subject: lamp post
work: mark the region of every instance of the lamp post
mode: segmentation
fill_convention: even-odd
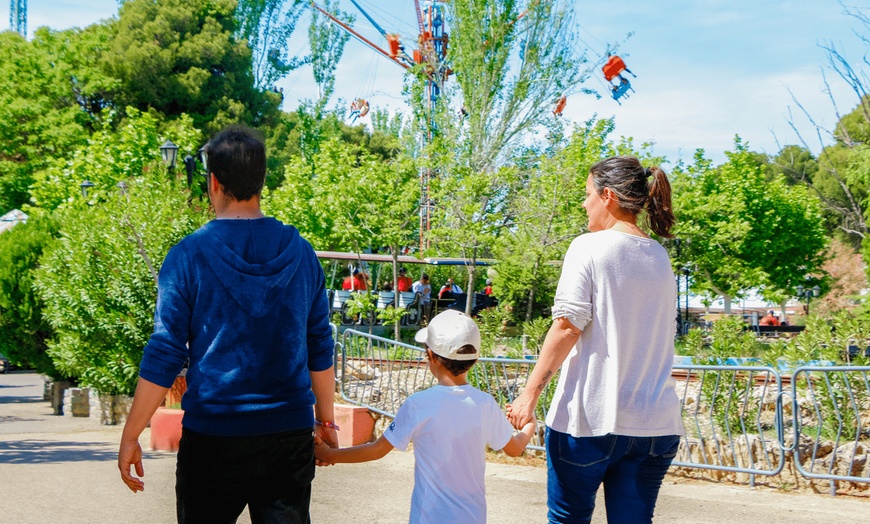
[[[175,167],[175,165],[179,148],[173,143],[168,139],[163,145],[159,147],[162,159],[164,163],[170,171]]]
[[[681,257],[681,247],[683,243],[689,244],[690,239],[673,238],[673,241],[676,249],[677,269],[676,275],[677,291],[677,310],[679,323],[682,325],[681,334],[686,334],[689,320],[689,286],[690,264],[683,264]],[[681,307],[679,298],[681,294],[681,276],[685,276],[685,310],[684,314],[680,311]]]
[[[690,283],[689,278],[691,271],[689,264],[683,265],[683,273],[685,277],[685,281],[686,283],[685,287],[686,291],[685,296],[685,314],[684,323],[685,331],[688,332],[689,318],[689,302],[690,298],[689,293],[689,289]]]
[[[88,180],[84,180],[80,185],[81,190],[84,198],[87,198],[88,194],[88,189],[95,186],[95,184]]]
[[[805,288],[801,285],[796,286],[796,296],[799,298],[805,298],[807,303],[806,306],[806,311],[807,317],[809,317],[810,311],[810,302],[811,298],[820,296],[821,288],[817,285],[812,288]]]
[[[188,155],[184,157],[183,162],[185,167],[187,178],[187,185],[189,189],[192,184],[194,175],[196,168],[196,160],[192,155]]]

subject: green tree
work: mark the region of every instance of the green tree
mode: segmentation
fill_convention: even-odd
[[[552,265],[552,261],[561,260],[571,240],[586,229],[586,216],[582,207],[588,170],[596,162],[615,153],[615,147],[607,138],[615,126],[612,120],[590,121],[575,130],[568,145],[543,158],[526,172],[527,180],[511,204],[509,212],[512,224],[500,238],[495,251],[498,275],[494,280],[496,293],[500,301],[512,304],[518,317],[527,322],[531,321],[536,305],[551,305],[560,268]]]
[[[335,69],[343,54],[345,45],[349,38],[350,34],[317,10],[313,10],[312,19],[308,31],[312,71],[315,82],[318,87],[318,100],[313,104],[315,118],[319,119],[320,114],[334,92],[335,78]],[[347,24],[352,24],[354,17],[338,9],[338,0],[323,0],[323,8],[332,15]]]
[[[43,313],[56,334],[48,343],[48,352],[60,373],[79,377],[79,382],[106,394],[131,394],[135,387],[143,348],[153,330],[153,314],[157,293],[156,279],[160,266],[169,248],[204,222],[206,212],[188,206],[186,193],[177,182],[159,174],[129,178],[127,190],[118,190],[90,206],[81,199],[59,210],[60,238],[45,250],[36,274],[36,287],[45,305]],[[151,173],[159,169],[157,165],[151,165]]]
[[[285,167],[296,157],[302,156],[314,172],[316,168],[314,158],[321,142],[335,139],[339,139],[348,144],[361,146],[370,153],[387,160],[398,156],[403,146],[400,136],[403,130],[401,114],[390,117],[384,113],[373,112],[373,130],[369,131],[362,125],[353,126],[342,122],[340,112],[323,112],[319,121],[314,116],[310,105],[303,103],[295,112],[283,113],[275,120],[275,124],[264,129],[268,156],[266,185],[271,189],[277,188],[284,181]]]
[[[584,61],[576,52],[571,4],[567,2],[491,2],[484,0],[461,0],[450,4],[447,14],[451,35],[446,65],[433,60],[415,69],[419,79],[433,78],[445,94],[440,104],[432,107],[420,81],[411,84],[409,91],[420,131],[427,137],[428,147],[424,149],[420,163],[428,173],[430,192],[424,196],[431,213],[431,245],[437,245],[440,254],[452,254],[475,260],[489,255],[496,238],[510,221],[509,206],[521,184],[516,160],[529,146],[529,139],[536,131],[561,128],[551,110],[559,97],[576,90],[583,77],[581,68]],[[448,67],[455,73],[456,86],[449,90],[437,72]],[[469,291],[475,288],[476,266],[470,265],[468,283]],[[459,119],[446,108],[453,101],[464,109]],[[473,296],[470,292],[466,308],[469,313],[472,308]]]
[[[822,202],[830,231],[862,251],[865,262],[870,260],[870,229],[868,225],[870,186],[868,171],[870,164],[870,98],[865,67],[868,63],[863,57],[850,59],[833,40],[820,43],[826,54],[827,63],[823,71],[823,80],[826,93],[830,93],[832,88],[829,76],[846,85],[855,96],[853,109],[844,115],[832,97],[832,109],[837,118],[837,124],[829,129],[820,124],[801,102],[793,96],[799,115],[803,116],[814,130],[812,134],[821,150],[817,160],[818,169],[810,176],[798,176],[792,177],[814,190]],[[850,6],[841,3],[845,15],[858,25],[853,31],[854,35],[866,43],[870,37],[870,19],[865,8]],[[803,148],[809,150],[810,137],[797,131],[798,127],[793,116],[791,123]],[[777,161],[778,164],[788,166],[788,162]]]
[[[439,255],[454,255],[469,259],[467,284],[468,292],[465,311],[469,315],[473,308],[475,283],[478,270],[477,259],[490,257],[497,237],[507,224],[509,203],[515,194],[518,180],[518,169],[506,166],[491,172],[476,172],[465,169],[456,169],[450,176],[434,177],[431,182],[437,204],[432,211],[430,233]]]
[[[726,313],[730,312],[731,299],[751,288],[761,288],[763,295],[770,300],[782,301],[791,296],[795,287],[804,282],[805,277],[820,271],[827,241],[819,201],[802,186],[789,186],[781,176],[769,182],[765,180],[764,168],[737,136],[734,151],[725,153],[729,161],[712,170],[700,151],[696,161],[676,186],[675,209],[678,217],[674,235],[691,241],[683,245],[681,263],[692,263],[694,278],[691,286],[694,292],[724,296]]]
[[[158,131],[160,123],[153,115],[141,113],[133,108],[127,108],[127,117],[117,130],[113,129],[113,115],[109,114],[103,120],[102,128],[91,136],[87,143],[65,158],[54,159],[46,168],[35,175],[35,180],[30,190],[31,210],[35,207],[51,210],[70,202],[74,202],[81,193],[80,184],[87,179],[95,185],[89,192],[89,198],[95,202],[109,195],[113,195],[119,182],[143,175],[156,166],[155,161],[160,159],[159,147],[167,137],[161,137]],[[183,115],[169,127],[174,129],[172,140],[184,151],[194,150],[201,141],[201,133],[194,128],[192,120]],[[157,168],[162,177],[166,168],[161,165]]]
[[[582,66],[585,60],[577,55],[576,28],[573,22],[572,3],[563,1],[547,2],[532,2],[473,0],[459,0],[450,3],[449,18],[451,37],[448,53],[448,65],[455,72],[458,92],[451,96],[458,97],[467,114],[461,121],[451,116],[438,123],[439,130],[459,122],[459,146],[464,164],[474,172],[482,172],[496,168],[523,139],[555,118],[551,111],[558,98],[576,90],[583,79]]]
[[[234,16],[236,4],[234,0],[169,0],[158,2],[146,0],[128,0],[122,4],[117,20],[110,22],[113,32],[111,44],[101,57],[101,63],[105,71],[120,82],[113,101],[116,107],[132,106],[142,111],[153,109],[169,117],[185,113],[190,115],[198,129],[212,133],[232,123],[247,122],[257,125],[273,117],[281,98],[275,93],[263,93],[254,88],[251,52],[245,41],[236,39],[237,23]]]
[[[302,0],[292,0],[288,2],[281,0],[239,0],[235,13],[238,23],[236,39],[247,42],[252,54],[253,74],[254,85],[258,89],[263,90],[272,88],[276,80],[307,63],[310,58],[304,57],[290,56],[288,46],[291,37],[306,6]]]
[[[72,84],[73,72],[69,65],[71,42],[78,38],[75,30],[57,34],[43,27],[35,32],[34,39],[29,43],[16,33],[10,31],[0,32],[0,214],[21,206],[28,198],[28,189],[36,172],[42,169],[56,157],[65,156],[86,139],[90,118],[81,108]],[[86,68],[77,71],[82,79],[90,74]]]
[[[42,314],[45,304],[37,295],[33,287],[34,272],[39,265],[38,261],[43,249],[53,241],[57,233],[57,223],[49,216],[32,218],[0,235],[0,351],[18,365],[32,368],[55,379],[70,378],[57,370],[47,352],[47,341],[54,333]]]
[[[398,275],[397,258],[401,247],[409,244],[414,236],[420,190],[415,163],[403,154],[387,161],[377,155],[367,152],[358,145],[352,145],[335,138],[326,143],[312,161],[318,167],[312,176],[313,167],[300,157],[288,164],[285,181],[279,188],[267,194],[264,204],[266,211],[280,219],[297,227],[316,248],[361,253],[367,248],[386,246],[393,255],[394,263],[391,277],[395,286]],[[400,327],[396,324],[396,337]]]

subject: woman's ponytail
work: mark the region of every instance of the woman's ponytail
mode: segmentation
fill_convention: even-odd
[[[647,211],[647,217],[650,229],[659,236],[667,238],[671,238],[670,230],[676,221],[673,212],[671,197],[671,187],[666,174],[659,166],[653,166],[645,171],[651,175],[651,179],[647,180],[648,198],[646,207]]]

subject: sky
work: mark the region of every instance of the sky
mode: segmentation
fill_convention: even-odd
[[[621,106],[607,95],[599,69],[583,86],[603,92],[601,99],[579,93],[570,95],[562,117],[580,123],[592,117],[615,117],[615,135],[633,137],[636,144],[652,141],[654,154],[665,156],[669,162],[691,161],[695,150],[701,147],[716,164],[723,162],[737,135],[753,150],[775,155],[782,145],[800,143],[789,122],[793,121],[812,150],[817,153],[823,143],[796,105],[795,98],[819,124],[830,129],[838,118],[832,98],[842,115],[854,108],[859,101],[848,85],[828,69],[823,43],[833,43],[857,66],[869,49],[855,34],[861,24],[843,13],[843,6],[836,0],[672,0],[603,2],[577,0],[575,7],[581,43],[591,60],[599,60],[608,43],[622,42],[620,54],[637,78],[630,78],[635,91]],[[403,69],[352,39],[336,72],[336,93],[331,103],[349,104],[356,97],[366,98],[372,107],[408,112],[401,93]],[[46,25],[54,29],[85,26],[117,14],[117,0],[28,0],[28,31]],[[412,34],[416,22],[412,0],[358,0],[387,31]],[[276,84],[285,91],[284,110],[293,110],[301,99],[315,99],[318,93],[309,68],[304,66]],[[339,0],[343,10],[357,15],[357,28],[367,36],[378,38],[349,0]],[[292,41],[290,51],[308,52],[302,35]],[[0,21],[9,20],[9,2],[0,2]],[[845,1],[846,5],[870,10],[870,2]],[[830,97],[825,90],[823,70],[829,79]]]

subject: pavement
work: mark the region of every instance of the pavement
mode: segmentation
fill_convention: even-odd
[[[23,371],[0,375],[0,523],[33,524],[174,523],[174,453],[146,451],[144,460],[146,491],[134,494],[122,484],[115,461],[121,426],[103,426],[91,419],[53,416],[48,403],[42,400],[42,377]],[[679,524],[753,522],[772,524],[864,523],[870,514],[870,500],[814,494],[783,493],[764,488],[686,481],[668,476],[661,490],[654,522]],[[311,506],[312,522],[400,524],[408,522],[410,497],[413,486],[413,454],[394,451],[378,462],[318,468]],[[486,480],[489,523],[546,523],[546,470],[541,467],[488,463]],[[598,508],[592,522],[596,524],[606,523],[600,492]],[[139,440],[147,447],[148,429]],[[251,523],[245,511],[238,522]]]

